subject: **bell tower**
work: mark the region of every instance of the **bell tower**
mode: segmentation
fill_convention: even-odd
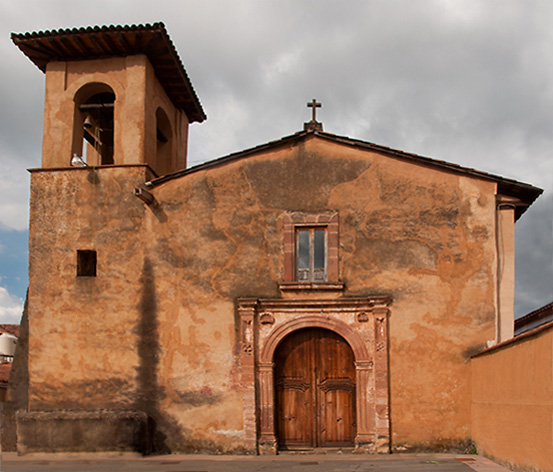
[[[188,132],[189,123],[205,121],[206,116],[174,46],[163,24],[157,23],[151,25],[94,27],[33,33],[12,34],[12,40],[21,50],[46,76],[42,168],[61,168],[81,165],[90,167],[147,164],[157,177],[186,168]]]
[[[46,75],[42,167],[30,170],[29,281],[26,309],[28,375],[21,386],[26,396],[16,419],[13,413],[10,421],[17,423],[18,451],[51,450],[75,451],[86,447],[95,450],[131,450],[150,451],[153,443],[149,434],[150,418],[159,418],[159,402],[150,400],[156,388],[158,345],[155,277],[159,268],[152,265],[144,235],[156,231],[164,216],[144,186],[151,179],[187,168],[188,124],[207,118],[163,23],[148,25],[91,27],[11,35],[14,43]],[[62,365],[64,359],[71,359],[60,375],[51,375],[48,365]],[[120,326],[113,343],[105,341],[108,326]],[[46,436],[54,441],[46,444],[41,438]],[[78,355],[81,346],[87,351]]]

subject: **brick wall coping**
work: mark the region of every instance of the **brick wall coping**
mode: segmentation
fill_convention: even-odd
[[[471,359],[494,352],[496,351],[515,344],[519,344],[533,337],[541,335],[550,330],[553,330],[553,321],[548,323],[509,339],[505,341],[490,347],[486,349],[481,352],[471,356]]]
[[[147,164],[110,164],[108,165],[89,165],[85,167],[74,167],[69,165],[65,167],[34,168],[26,169],[31,173],[45,172],[62,171],[79,171],[95,169],[94,170],[100,169],[113,168],[130,168],[135,167],[140,168],[140,167],[144,168],[149,171],[155,176],[156,175],[152,168]]]

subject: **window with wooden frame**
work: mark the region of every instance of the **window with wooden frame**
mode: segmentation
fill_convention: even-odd
[[[322,287],[324,285],[344,285],[339,283],[338,264],[338,230],[339,224],[337,211],[327,211],[318,213],[288,212],[283,215],[284,223],[284,280],[280,285],[282,289],[300,288],[305,285]]]
[[[298,226],[296,229],[295,259],[296,281],[305,281],[316,282],[327,281],[327,226],[311,227],[304,227]]]

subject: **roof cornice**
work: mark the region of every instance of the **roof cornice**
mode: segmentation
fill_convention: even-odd
[[[522,182],[440,160],[434,159],[372,143],[321,131],[308,130],[300,132],[244,150],[230,154],[214,160],[183,170],[157,178],[150,182],[150,186],[156,186],[168,181],[193,173],[227,164],[270,149],[293,144],[311,137],[315,137],[347,146],[379,153],[405,161],[453,173],[496,183],[498,194],[516,198],[520,201],[515,206],[515,216],[517,220],[544,190]]]
[[[139,25],[116,25],[87,27],[23,33],[12,33],[11,38],[14,43],[42,72],[46,71],[47,63],[55,61],[77,61],[145,54],[150,61],[161,84],[175,105],[184,110],[191,122],[203,122],[206,116],[176,49],[163,23],[158,22],[153,24]]]

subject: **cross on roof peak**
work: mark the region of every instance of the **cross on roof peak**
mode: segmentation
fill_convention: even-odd
[[[313,108],[312,109],[312,121],[316,121],[316,108],[322,108],[322,104],[321,103],[316,101],[316,99],[311,100],[313,101],[307,103],[307,107]]]
[[[310,122],[304,124],[304,131],[322,131],[323,129],[322,124],[316,120],[316,108],[322,108],[322,104],[315,99],[311,100],[313,101],[307,103],[307,107],[312,108],[312,118]]]

